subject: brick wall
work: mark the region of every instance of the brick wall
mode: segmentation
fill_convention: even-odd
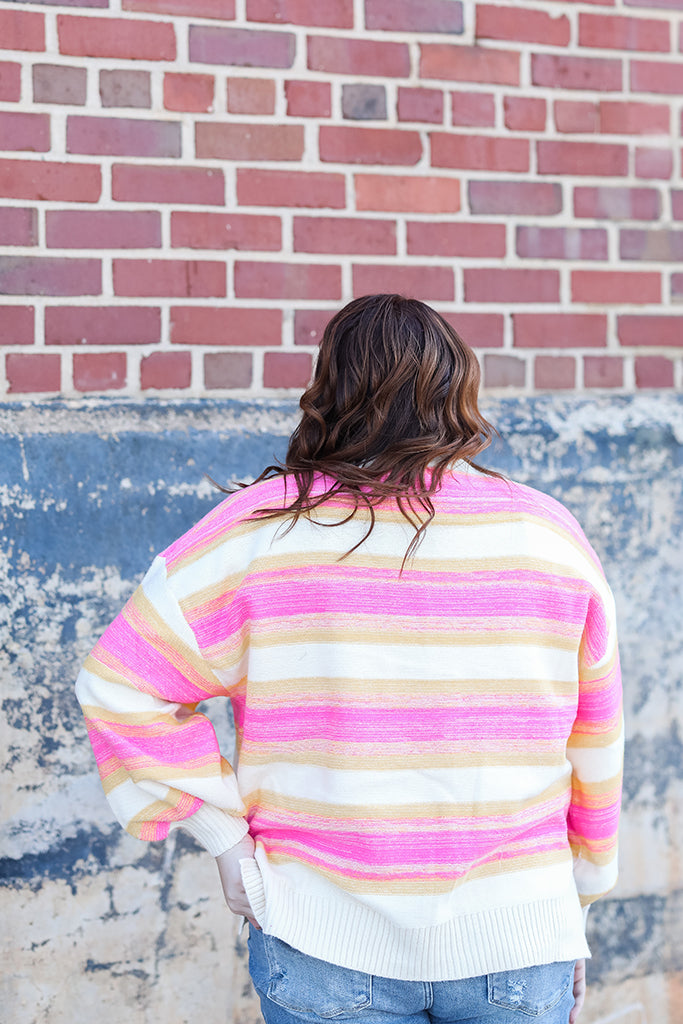
[[[422,298],[443,311],[480,355],[486,388],[519,390],[675,388],[683,387],[683,188],[680,183],[683,79],[683,0],[537,0],[527,3],[444,0],[67,0],[63,2],[0,3],[0,395],[9,398],[48,395],[261,395],[306,384],[322,326],[333,310],[354,295],[393,289]]]

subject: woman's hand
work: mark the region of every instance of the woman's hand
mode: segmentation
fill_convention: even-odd
[[[240,842],[216,858],[220,878],[226,903],[231,911],[237,915],[245,917],[254,927],[259,928],[250,905],[242,880],[239,861],[244,859],[253,858],[255,846],[254,842],[250,835],[246,835]]]
[[[575,1002],[569,1017],[569,1024],[575,1024],[583,1007],[586,991],[586,962],[584,958],[576,962],[574,974],[574,984],[573,991]]]

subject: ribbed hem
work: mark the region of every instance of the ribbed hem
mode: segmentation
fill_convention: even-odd
[[[261,924],[265,914],[265,891],[262,876],[256,860],[252,858],[246,858],[239,861],[241,875],[244,888],[256,921]]]
[[[216,857],[236,845],[248,832],[248,826],[244,818],[227,812],[210,804],[204,803],[194,814],[187,818],[171,824],[171,828],[182,828],[190,833],[212,856]]]
[[[406,980],[438,981],[455,980],[545,963],[572,960],[590,956],[582,925],[582,913],[575,893],[568,892],[565,896],[490,910],[457,918],[436,926],[413,929],[400,928],[363,904],[346,897],[332,903],[293,889],[270,876],[264,892],[262,878],[250,871],[248,895],[260,906],[256,916],[264,931],[274,935],[303,952],[339,965],[372,974]]]

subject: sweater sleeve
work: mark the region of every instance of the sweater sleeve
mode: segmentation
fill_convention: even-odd
[[[77,679],[76,692],[84,713],[102,784],[115,816],[131,835],[144,840],[163,840],[173,828],[183,826],[215,857],[236,844],[248,831],[236,779],[228,762],[221,756],[213,725],[195,707],[203,700],[226,692],[201,654],[195,638],[169,586],[164,558],[157,557],[139,587],[89,655]]]
[[[614,600],[605,583],[591,593],[579,654],[579,690],[577,714],[568,744],[567,755],[572,767],[572,788],[568,822],[568,834],[574,857],[574,874],[582,905],[586,907],[614,887],[617,877],[617,835],[621,796],[623,745],[622,689],[616,635]]]

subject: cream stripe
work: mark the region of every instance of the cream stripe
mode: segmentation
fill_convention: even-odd
[[[383,762],[368,770],[364,769],[354,760],[352,770],[339,771],[322,765],[312,773],[307,765],[272,759],[265,771],[260,764],[253,767],[248,760],[242,760],[239,771],[240,792],[247,793],[263,785],[286,798],[296,798],[304,792],[310,800],[338,805],[377,803],[389,808],[407,803],[452,801],[454,794],[476,793],[479,800],[512,801],[547,788],[569,785],[570,765],[564,758],[556,757],[553,763],[539,764],[528,756],[526,763],[518,762],[515,772],[509,772],[509,761],[499,767],[488,763],[475,767],[468,762],[460,766],[426,767],[418,773],[404,767],[391,768]]]

